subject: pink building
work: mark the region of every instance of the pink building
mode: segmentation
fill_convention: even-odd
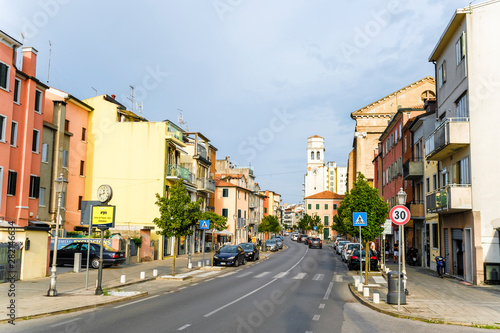
[[[319,216],[323,224],[323,234],[319,236],[323,239],[328,239],[330,235],[335,234],[331,227],[333,223],[334,216],[337,215],[337,210],[341,203],[344,198],[344,195],[340,195],[336,193],[329,191],[325,191],[303,198],[305,199],[306,213],[307,214],[312,217]]]

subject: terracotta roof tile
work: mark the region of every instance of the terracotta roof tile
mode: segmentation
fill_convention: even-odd
[[[318,193],[304,198],[307,199],[343,199],[344,197],[344,195],[340,195],[336,193],[329,191],[325,191]]]

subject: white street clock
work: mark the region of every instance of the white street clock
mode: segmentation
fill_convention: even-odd
[[[112,193],[112,188],[108,185],[106,184],[102,184],[97,190],[97,197],[100,202],[105,203],[111,200],[113,192]]]

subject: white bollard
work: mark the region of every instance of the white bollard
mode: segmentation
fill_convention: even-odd
[[[200,267],[201,267],[201,262],[197,262],[197,266]]]
[[[363,290],[363,284],[361,283],[359,283],[357,287],[358,287],[357,291],[360,292],[364,291]]]
[[[373,301],[375,304],[379,304],[380,300],[379,293],[373,293]]]
[[[140,279],[145,279],[145,272],[140,272]]]
[[[369,287],[364,287],[363,290],[363,296],[365,297],[369,297]]]
[[[120,282],[121,284],[122,282],[122,284],[126,282],[126,275],[121,275]]]
[[[188,263],[188,269],[192,269],[192,263]]]
[[[153,276],[156,277],[158,276],[158,271],[159,270],[155,269],[153,271]]]
[[[210,265],[210,261],[208,258],[206,261],[206,266],[209,266]]]
[[[359,280],[357,279],[355,279],[355,288],[357,288],[359,283]]]

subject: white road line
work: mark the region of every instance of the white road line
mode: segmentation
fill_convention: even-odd
[[[381,284],[386,284],[387,282],[384,277],[380,276],[373,276],[373,279],[376,283]]]
[[[319,307],[319,309],[324,309],[325,308],[325,304],[320,304]]]
[[[324,276],[324,274],[316,274],[313,278],[312,280],[319,281],[323,280]]]
[[[329,298],[333,285],[333,282],[331,282],[330,281],[329,286],[327,290],[323,299],[326,300]]]
[[[259,274],[253,277],[256,278],[260,278],[265,276],[269,274],[271,272],[264,272],[260,274]]]
[[[289,272],[282,272],[278,274],[273,277],[273,278],[277,279],[285,277]]]
[[[189,324],[187,324],[177,329],[179,331],[181,331],[190,326],[192,325]]]
[[[320,317],[320,315],[314,315],[313,319],[311,320],[315,321],[319,321]]]
[[[195,283],[190,286],[195,286],[199,284],[197,283]]]
[[[213,272],[209,272],[199,275],[197,276],[199,277],[206,277],[219,273],[218,271],[211,271]]]
[[[342,282],[343,280],[343,276],[341,275],[334,275],[334,277],[332,281],[337,282]]]
[[[304,333],[313,333],[313,331],[307,331]]]
[[[141,302],[152,299],[161,295],[155,295],[144,299],[143,299],[132,302],[117,306],[114,307],[114,309],[116,309],[127,306],[133,304]]]
[[[211,278],[207,280],[204,282],[208,282],[213,280],[216,278]]]
[[[229,272],[224,274],[219,276],[220,277],[224,277],[232,275],[236,273],[237,272]]]
[[[302,279],[308,274],[304,273],[300,273],[298,274],[291,279]]]
[[[237,276],[238,278],[247,276],[254,273],[252,272],[254,271],[250,271],[246,272]]]
[[[56,324],[50,325],[50,327],[55,327],[70,323],[75,321],[83,319],[84,318],[75,318],[73,319],[61,322]]]
[[[178,288],[178,290],[181,290],[187,288],[185,287],[182,287]]]

